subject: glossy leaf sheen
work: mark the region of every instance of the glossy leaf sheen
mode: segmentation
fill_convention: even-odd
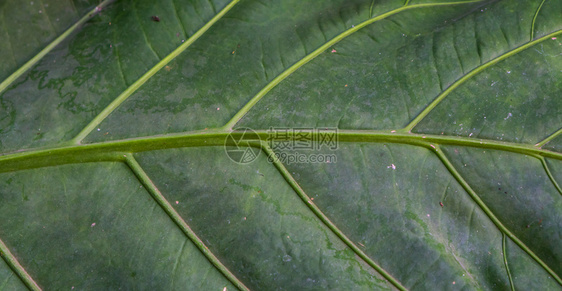
[[[562,287],[562,89],[562,2],[553,0],[516,1],[350,0],[303,1],[205,0],[117,0],[113,3],[94,1],[6,1],[0,4],[0,256],[0,289],[129,289],[196,290],[269,289],[310,290],[436,289],[553,290]],[[270,128],[338,128],[339,148],[286,151],[265,142]],[[262,152],[249,164],[234,163],[225,153],[224,140],[237,127],[252,127],[258,136],[234,133]],[[336,162],[294,163],[267,160],[270,153],[335,154]]]

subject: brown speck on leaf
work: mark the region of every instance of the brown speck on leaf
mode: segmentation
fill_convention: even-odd
[[[160,18],[159,17],[154,15],[155,16],[151,16],[151,20],[155,22],[160,22]]]
[[[169,72],[171,69],[171,67],[167,65],[166,67],[165,65],[165,70]]]

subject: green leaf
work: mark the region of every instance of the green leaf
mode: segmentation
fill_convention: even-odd
[[[553,290],[562,288],[562,106],[562,2],[554,0],[515,1],[431,0],[332,0],[318,1],[188,0],[44,1],[5,1],[0,6],[0,190],[0,289],[160,289],[165,290],[300,289],[486,289]]]

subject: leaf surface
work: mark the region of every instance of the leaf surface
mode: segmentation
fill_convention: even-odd
[[[4,2],[1,6],[0,81],[0,289],[192,289],[196,290],[251,289],[494,289],[553,290],[562,287],[562,151],[562,91],[562,2],[551,0],[521,1],[367,1],[361,0],[299,1],[201,0],[135,1]],[[337,127],[336,149],[317,144]],[[303,149],[302,133],[310,131],[315,143],[312,149]],[[252,154],[250,163],[236,163],[228,153]],[[307,157],[306,162],[273,157]],[[280,148],[278,142],[293,145],[288,149]],[[36,20],[22,24],[23,16]]]

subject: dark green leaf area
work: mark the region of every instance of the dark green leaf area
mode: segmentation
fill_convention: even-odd
[[[403,284],[406,288],[427,290],[436,287],[440,289],[457,288],[483,288],[510,288],[502,256],[502,234],[471,199],[432,152],[423,148],[405,145],[381,144],[354,144],[342,143],[336,152],[324,151],[320,154],[336,154],[337,163],[295,163],[287,166],[301,186],[325,212],[343,232],[365,249],[366,253]],[[300,150],[300,154],[311,154]]]
[[[184,290],[191,288],[195,290],[221,290],[226,286],[232,290],[230,283],[215,269],[150,196],[123,163],[97,163],[95,164],[69,165],[0,175],[0,236],[29,274],[41,287],[49,290],[92,289],[152,289],[156,288]],[[76,178],[76,174],[81,174],[81,178]]]
[[[271,126],[324,126],[348,129],[398,129],[404,127],[445,90],[473,71],[482,70],[483,80],[472,81],[478,74],[468,79],[470,83],[479,85],[478,89],[461,87],[462,101],[452,93],[416,128],[416,132],[459,134],[455,129],[463,123],[460,117],[466,115],[463,130],[472,129],[473,136],[484,130],[483,137],[514,140],[530,140],[534,143],[552,132],[560,115],[557,96],[559,79],[558,40],[548,40],[534,44],[524,56],[516,57],[508,66],[526,68],[531,67],[526,75],[524,70],[507,74],[510,68],[484,66],[487,62],[503,56],[510,51],[530,42],[530,29],[537,4],[531,1],[495,1],[491,3],[482,2],[477,6],[465,5],[422,7],[400,12],[373,23],[339,42],[281,82],[242,119],[241,125],[253,128],[267,128]],[[527,110],[532,105],[528,121],[524,117],[508,121],[509,128],[500,123],[511,112]],[[540,55],[529,58],[535,48],[539,50],[544,46],[557,45],[548,52],[549,58]],[[488,90],[493,81],[506,88],[496,97],[496,91]],[[550,21],[549,33],[559,30],[562,20]],[[494,120],[482,125],[475,122],[484,118],[482,110],[492,111],[487,118]],[[486,76],[487,71],[493,68],[498,71],[493,78]],[[536,72],[546,78],[534,78]],[[528,101],[519,98],[531,95]],[[530,11],[527,13],[513,13],[513,11]],[[552,76],[544,76],[548,72],[553,72]],[[521,58],[527,61],[519,64]],[[523,123],[528,128],[520,128]]]
[[[520,289],[527,290],[535,290],[539,289],[550,290],[556,290],[560,289],[560,285],[547,273],[521,249],[511,240],[507,240],[505,252],[513,282],[516,287],[516,290]]]
[[[451,161],[463,177],[487,206],[506,227],[557,274],[562,274],[562,250],[560,246],[560,223],[562,219],[562,194],[556,188],[540,161],[533,157],[495,150],[457,147],[444,147],[446,154],[451,157]],[[559,170],[559,162],[555,166]]]
[[[97,115],[128,87],[204,25],[215,14],[212,3],[205,1],[196,9],[188,5],[174,1],[159,2],[149,1],[118,1],[103,10],[77,32],[57,46],[4,92],[0,92],[0,134],[0,152],[10,152],[18,149],[51,145],[72,139]],[[110,135],[110,129],[103,127],[95,133]],[[151,20],[151,15],[158,15],[162,21],[156,22]],[[216,3],[218,9],[225,3]]]
[[[92,133],[85,141],[92,142],[218,127],[222,126],[255,95],[285,70],[339,34],[368,19],[402,6],[404,1],[381,1],[370,10],[371,2],[355,0],[341,0],[321,1],[314,4],[299,0],[285,1],[271,1],[262,3],[258,1],[242,1],[180,55],[155,75],[100,125],[101,131]],[[396,24],[387,24],[388,28],[393,32],[397,31]],[[277,102],[276,96],[268,96],[268,102]],[[298,82],[308,82],[306,77]],[[257,109],[262,115],[266,110]],[[293,102],[286,97],[287,104]]]
[[[56,0],[28,1],[12,0],[7,0],[0,2],[0,40],[0,55],[4,56],[0,62],[0,81],[7,77],[40,51],[49,43],[93,8],[101,1],[97,0],[68,0],[64,1]]]
[[[10,268],[6,263],[4,260],[0,260],[0,289],[3,290],[27,290],[26,286],[24,285],[20,279]]]
[[[562,96],[562,71],[555,69],[562,66],[562,59],[560,55],[562,42],[559,38],[546,40],[527,50],[521,52],[485,70],[459,87],[437,106],[433,112],[415,128],[415,132],[453,135],[535,144],[557,131],[562,123],[562,99],[556,96]]]
[[[228,268],[251,289],[259,290],[280,288],[289,290],[304,289],[318,290],[323,289],[390,289],[391,285],[358,257],[312,213],[262,153],[251,165],[237,165],[226,156],[222,147],[209,148],[194,148],[141,153],[139,161],[164,195],[172,204],[187,223],[222,262]]]

